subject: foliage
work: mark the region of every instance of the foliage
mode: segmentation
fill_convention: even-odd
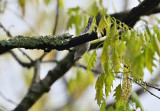
[[[160,30],[155,25],[154,29],[154,33],[152,33],[146,30],[145,33],[139,33],[137,32],[133,29],[131,29],[124,24],[120,22],[119,24],[115,19],[108,16],[107,19],[103,14],[102,17],[98,26],[97,27],[97,31],[103,35],[104,35],[105,32],[106,38],[103,44],[103,46],[102,53],[100,58],[102,67],[104,72],[101,73],[98,78],[96,84],[96,99],[98,104],[101,105],[105,100],[108,96],[111,91],[111,87],[113,86],[113,81],[115,80],[114,73],[116,76],[119,72],[123,74],[123,77],[122,88],[120,83],[115,90],[115,100],[117,103],[121,102],[121,105],[116,107],[124,106],[122,107],[125,109],[130,106],[127,106],[128,98],[130,97],[132,88],[132,80],[129,79],[129,77],[136,81],[140,82],[139,83],[143,82],[144,72],[144,68],[146,68],[150,71],[151,75],[153,71],[152,68],[154,66],[153,60],[157,60],[154,58],[155,52],[160,56],[160,38],[159,40]],[[91,65],[93,68],[95,62],[91,61],[90,61],[87,72],[91,70]],[[105,93],[103,92],[103,88],[105,88]],[[96,30],[91,27],[94,32]],[[94,58],[92,54],[91,59]],[[113,24],[111,27],[111,23]],[[118,32],[121,31],[121,33]],[[119,71],[122,70],[122,72]]]

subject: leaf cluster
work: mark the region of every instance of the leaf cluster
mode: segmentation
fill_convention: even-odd
[[[156,53],[160,58],[160,29],[156,26],[152,29],[154,29],[153,33],[146,29],[144,33],[140,33],[135,30],[130,28],[126,25],[120,22],[117,24],[116,20],[113,17],[112,19],[109,15],[106,19],[105,15],[102,15],[102,17],[100,21],[98,26],[96,28],[97,30],[93,29],[92,31],[100,33],[102,35],[106,34],[106,38],[103,44],[103,47],[100,59],[102,68],[103,68],[103,71],[99,76],[97,80],[95,88],[96,88],[96,99],[98,104],[101,105],[109,95],[110,92],[111,94],[111,87],[113,86],[113,82],[115,79],[114,75],[117,75],[118,73],[122,74],[123,78],[123,82],[119,84],[115,90],[115,95],[114,93],[116,103],[121,103],[120,104],[116,106],[119,107],[123,106],[124,110],[125,109],[129,106],[126,106],[129,98],[131,94],[132,86],[132,81],[127,78],[129,77],[134,78],[132,79],[139,82],[139,83],[143,82],[144,72],[144,68],[147,68],[150,72],[152,75],[153,70],[152,68],[156,65],[152,62],[156,60],[154,56]],[[94,68],[94,67],[96,60],[96,49],[91,56],[88,66],[88,67],[87,71],[91,71],[92,67]],[[104,87],[105,91],[102,91]]]

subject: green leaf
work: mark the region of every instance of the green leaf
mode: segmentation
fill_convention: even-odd
[[[125,52],[126,48],[125,43],[124,42],[120,42],[120,43],[117,48],[117,50],[120,60],[121,63],[122,61],[122,60],[124,57]]]
[[[111,67],[109,55],[108,54],[108,59],[105,60],[104,68],[105,74],[106,76],[106,74],[110,74]]]
[[[73,8],[69,8],[68,12],[69,16],[70,14],[74,14],[79,13],[80,9],[80,7],[75,7]]]
[[[136,93],[134,93],[136,92],[132,93],[131,98],[132,98],[132,102],[136,104],[136,108],[140,108],[142,110],[140,111],[144,111],[143,110],[142,104],[141,104],[139,99]]]
[[[112,107],[114,106],[110,106],[107,111],[114,111],[116,110]]]
[[[60,6],[63,10],[64,6],[64,1],[62,0],[58,0],[59,4],[59,8]]]
[[[19,3],[21,7],[23,16],[25,15],[25,6],[26,0],[19,0]]]
[[[122,84],[119,84],[114,91],[115,91],[114,96],[115,96],[115,100],[118,101],[120,100],[122,92],[121,85]]]
[[[99,8],[98,7],[96,2],[95,1],[89,10],[89,14],[93,17],[95,17],[98,13]]]
[[[111,24],[110,16],[108,16],[106,21],[107,25],[106,30],[106,35],[109,35]]]
[[[131,35],[127,37],[126,43],[126,47],[125,58],[130,59],[130,61],[133,61],[135,58],[136,57],[139,55],[141,46],[140,47],[138,36],[137,38],[137,34],[136,31],[132,31],[134,32],[131,32]]]
[[[157,53],[159,57],[160,55],[160,43],[158,39],[158,38],[153,35],[152,38],[153,42],[152,43],[154,49]]]
[[[92,67],[95,68],[95,66],[94,66],[96,62],[96,58],[97,54],[95,49],[91,56],[88,64],[87,71],[87,72],[91,71]]]
[[[105,101],[101,104],[100,111],[106,111],[106,107],[105,109],[106,105],[106,102]]]
[[[160,31],[157,26],[154,26],[154,31],[157,35],[158,40],[160,41]]]
[[[96,82],[95,88],[96,90],[96,95],[95,100],[96,100],[98,105],[100,105],[103,101],[104,103],[104,96],[103,92],[104,78],[104,73],[102,72],[99,76]]]
[[[105,15],[103,15],[99,23],[98,28],[98,32],[102,33],[104,36],[104,30],[107,26],[107,21]]]
[[[144,54],[143,53],[139,55],[134,59],[132,66],[131,64],[131,67],[132,75],[134,78],[135,79],[139,81],[140,79],[143,80],[144,71],[143,73],[144,65]]]
[[[105,64],[107,59],[109,59],[109,53],[110,49],[109,46],[111,42],[111,36],[107,36],[109,37],[106,37],[105,41],[104,41],[102,53],[100,58],[101,62],[102,68],[105,69]]]
[[[144,51],[145,59],[145,64],[147,68],[150,72],[151,74],[153,70],[152,69],[153,66],[155,66],[153,62],[154,58],[154,54],[153,50],[149,47],[146,47]]]
[[[105,85],[105,94],[107,98],[110,92],[111,92],[111,88],[113,85],[113,80],[115,80],[114,74],[112,73],[107,74],[105,73],[104,83]]]
[[[119,69],[122,68],[120,64],[119,56],[116,48],[113,48],[113,52],[111,56],[112,68],[115,72],[116,74],[119,74],[117,73],[116,72],[119,72]]]
[[[74,15],[71,15],[68,21],[67,28],[67,30],[71,28],[73,27],[71,26],[75,26],[76,31],[76,35],[78,35],[81,31],[81,25],[82,17],[78,14]]]
[[[96,26],[97,28],[96,22],[96,18],[94,16],[89,30],[89,34],[91,34],[93,32],[91,31],[96,32]]]

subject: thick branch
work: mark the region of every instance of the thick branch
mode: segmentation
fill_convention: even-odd
[[[135,23],[139,20],[140,16],[144,15],[152,11],[160,2],[160,0],[144,0],[140,5],[132,9],[129,14],[128,14],[122,19],[122,23],[123,22],[128,25],[128,26],[133,27]]]
[[[68,53],[68,54],[64,59],[60,61],[54,69],[49,71],[47,75],[43,80],[38,83],[33,83],[33,84],[30,89],[28,93],[27,93],[25,97],[17,107],[17,108],[13,110],[16,111],[27,111],[35,102],[36,101],[45,93],[49,91],[50,87],[55,81],[61,77],[71,68],[74,63],[73,58],[74,53]],[[62,69],[63,67],[63,71]]]

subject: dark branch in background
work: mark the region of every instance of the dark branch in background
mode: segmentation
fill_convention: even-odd
[[[72,52],[73,53],[69,53],[63,60],[59,61],[56,67],[48,72],[47,76],[42,80],[38,83],[36,83],[32,84],[32,85],[29,90],[27,94],[21,102],[14,111],[27,111],[35,102],[36,101],[45,93],[49,91],[50,87],[55,81],[61,77],[72,67],[74,63],[73,59],[74,53]],[[63,71],[62,69],[63,67]]]
[[[10,51],[11,54],[15,59],[18,63],[24,67],[25,67],[29,68],[33,66],[35,64],[33,62],[29,63],[24,62],[20,60],[18,56],[12,51]]]
[[[122,23],[123,22],[128,25],[128,26],[133,27],[138,20],[139,20],[140,16],[147,14],[147,12],[150,12],[159,4],[160,0],[144,0],[140,5],[132,9],[129,14],[128,14],[122,19]]]
[[[0,23],[0,27],[4,30],[5,33],[6,31],[6,35],[11,38],[12,36],[9,31],[7,31],[5,27]]]
[[[47,75],[43,80],[38,83],[33,84],[30,88],[27,94],[21,102],[15,109],[14,111],[27,111],[41,96],[45,93],[49,91],[50,87],[55,81],[61,77],[74,65],[73,58],[74,53],[72,52],[73,53],[68,53],[68,54],[64,59],[60,61],[54,69],[49,71]],[[128,19],[124,17],[122,20],[123,20],[123,22],[130,26],[133,24],[132,19],[135,23],[136,22],[134,17],[137,16],[141,17],[140,16],[145,14],[146,13],[151,11],[153,7],[155,7],[159,4],[160,0],[153,0],[150,2],[151,0],[146,0],[141,3],[144,5],[139,5],[139,6],[134,8],[126,17],[129,17],[129,22]],[[82,38],[86,36],[87,36],[87,34],[81,35],[78,39],[80,38],[84,40],[86,38]],[[92,33],[90,37],[93,36],[97,37],[97,35],[95,32],[94,34]],[[76,43],[73,43],[72,46],[77,45]],[[83,41],[84,44],[87,41]],[[143,12],[141,14],[140,11],[142,11]],[[146,12],[143,11],[144,9]],[[79,41],[77,42],[82,42],[80,41]],[[137,15],[136,13],[137,10]],[[63,71],[62,69],[63,66]],[[133,13],[133,17],[132,15]],[[157,3],[154,3],[155,2]],[[148,9],[150,10],[147,10]],[[88,35],[89,36],[89,33]]]
[[[17,49],[31,61],[29,62],[33,62],[32,58],[26,53],[21,49]]]

